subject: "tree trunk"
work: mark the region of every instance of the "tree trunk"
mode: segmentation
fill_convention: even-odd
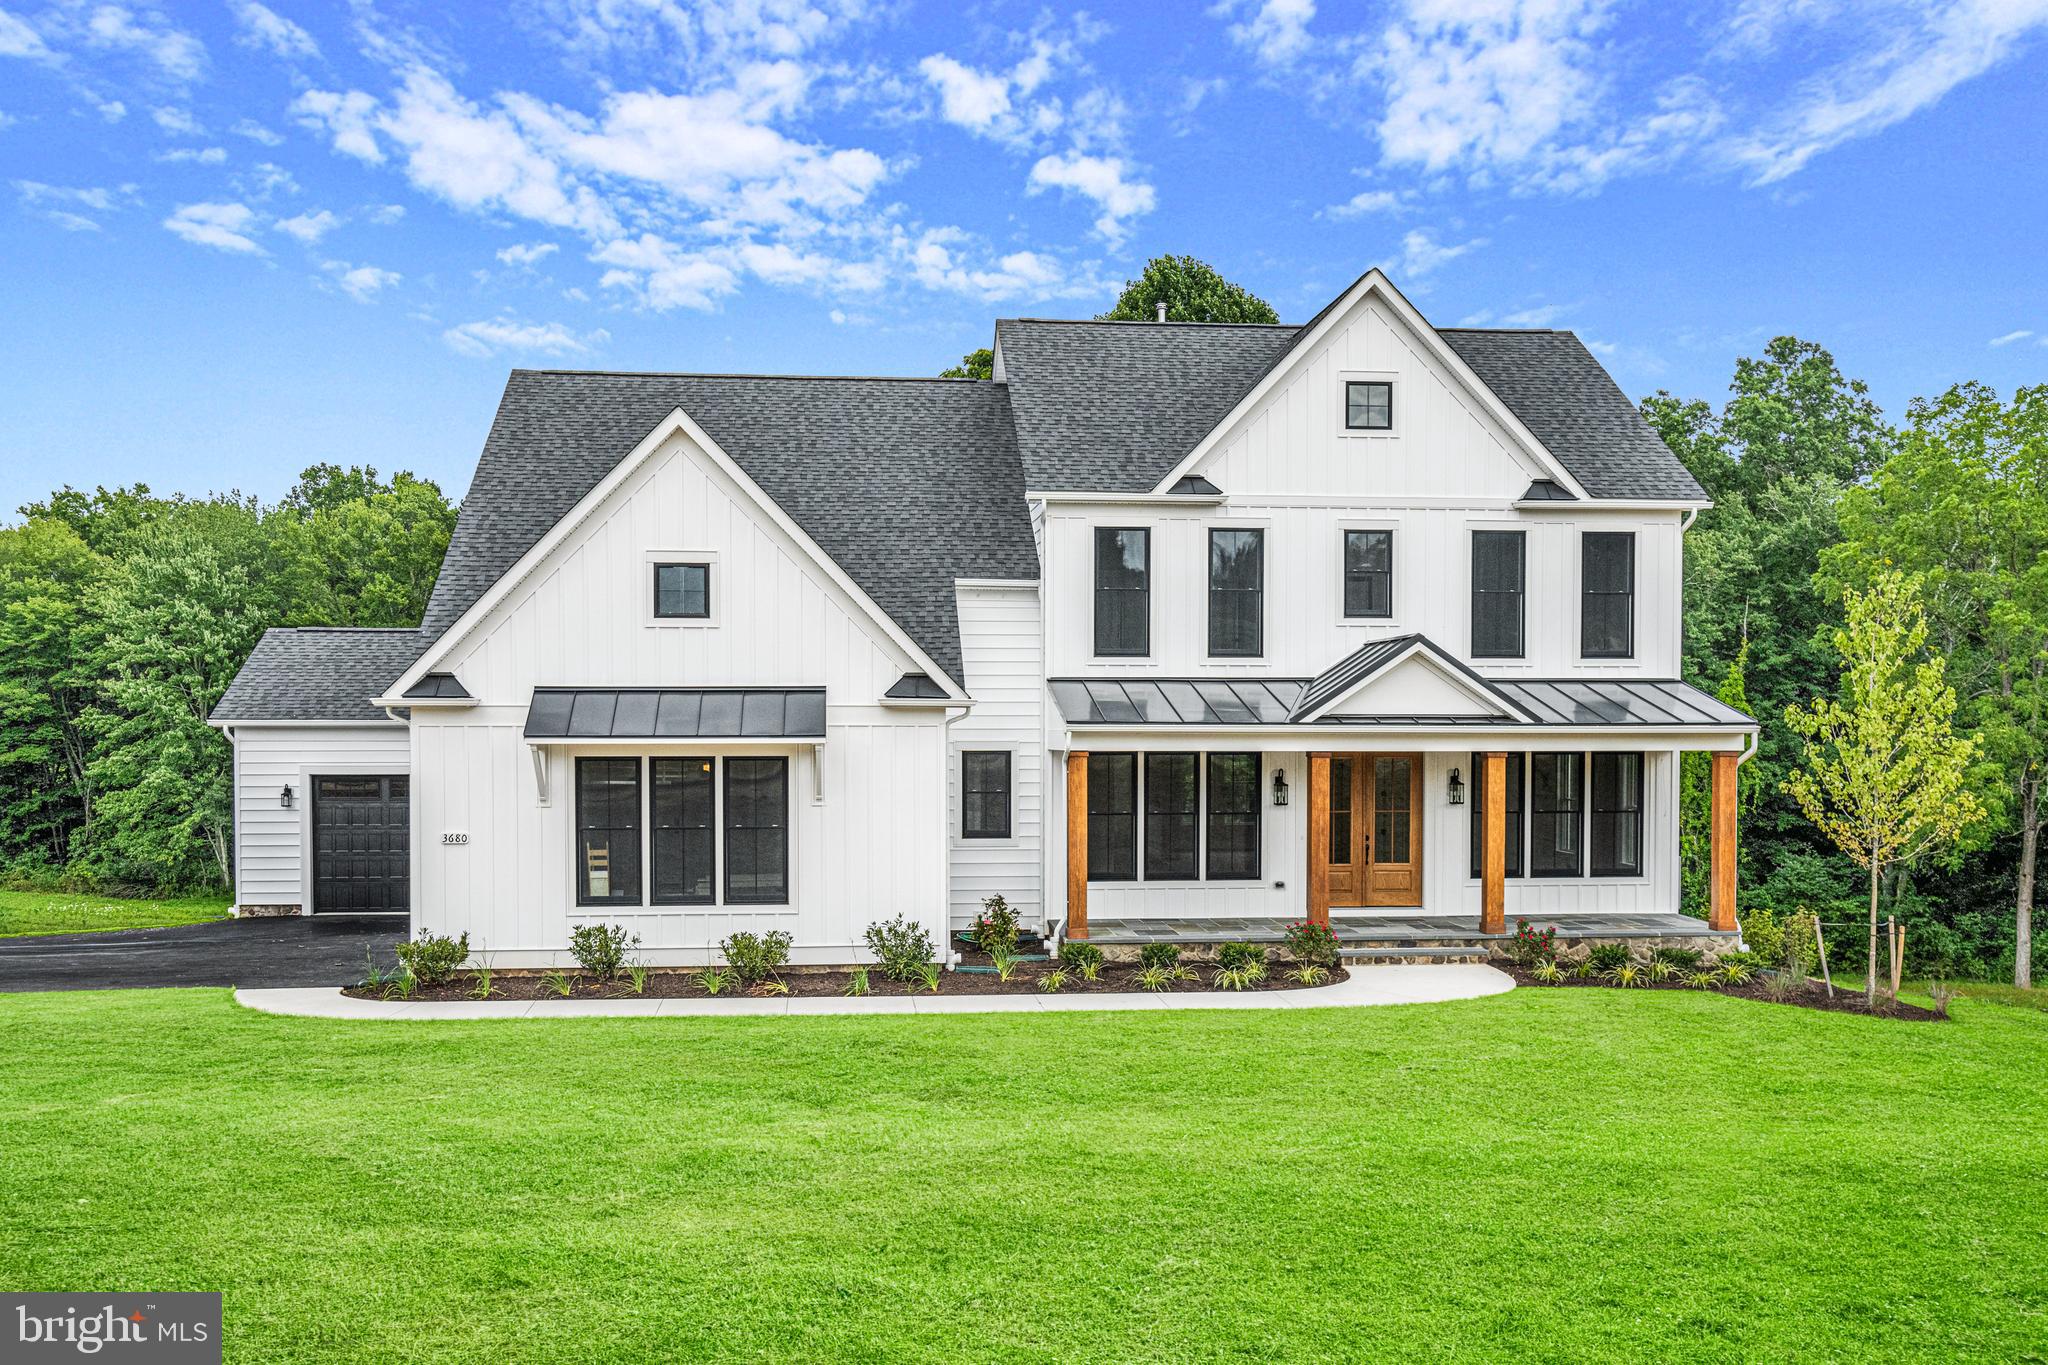
[[[1868,1010],[1875,1011],[1877,991],[1879,918],[1879,895],[1881,870],[1873,848],[1870,875],[1869,921],[1868,930],[1868,958],[1866,980],[1866,1003]]]
[[[2034,893],[2039,836],[2037,813],[2039,793],[2039,778],[2030,771],[2022,779],[2021,828],[2022,840],[2016,897],[2016,934],[2015,985],[2023,988],[2031,985],[2031,910]]]

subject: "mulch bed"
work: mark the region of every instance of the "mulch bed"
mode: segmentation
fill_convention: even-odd
[[[699,969],[657,969],[648,974],[644,990],[636,995],[625,976],[608,985],[571,973],[572,999],[705,998]],[[950,971],[941,974],[940,995],[1042,994],[1040,981],[1053,964],[1033,962],[1020,964],[1014,977],[1005,983],[993,973]],[[844,968],[783,970],[780,976],[790,997],[844,996],[852,974]],[[1070,971],[1060,994],[1085,995],[1141,991],[1136,965],[1105,964],[1097,980],[1089,983]],[[500,972],[493,973],[491,1000],[564,999],[538,974]],[[475,1000],[473,975],[463,971],[448,985],[415,989],[406,999],[420,1001]],[[930,995],[922,985],[894,982],[872,968],[868,975],[870,996]],[[1287,964],[1269,964],[1267,978],[1246,992],[1305,989],[1287,976]],[[1174,982],[1160,995],[1212,990],[1213,966],[1200,965],[1193,980]],[[360,999],[387,999],[381,988],[348,986],[343,994]],[[765,997],[768,991],[743,989],[733,982],[716,998]],[[1338,967],[1322,985],[1336,984],[1348,974]]]
[[[1803,987],[1788,994],[1776,994],[1771,984],[1760,976],[1741,986],[1722,985],[1711,988],[1711,993],[1743,999],[1835,1012],[1870,1015],[1861,989],[1852,991],[1838,986],[1831,999],[1822,980],[1808,980]],[[1598,977],[1586,978],[1568,977],[1560,983],[1537,982],[1524,967],[1497,960],[1490,964],[1513,977],[1518,985],[1535,990],[1582,988],[1639,991],[1706,991],[1680,982],[1644,983],[1625,988]],[[1889,1002],[1879,999],[1878,1016],[1913,1021],[1942,1021],[1949,1016],[1905,1001]]]

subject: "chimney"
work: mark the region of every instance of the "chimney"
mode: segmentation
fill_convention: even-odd
[[[1167,304],[1163,301],[1159,301],[1156,306],[1156,319],[1158,323],[1163,323],[1167,322]]]

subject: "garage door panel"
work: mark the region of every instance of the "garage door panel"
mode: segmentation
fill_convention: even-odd
[[[403,912],[409,910],[409,778],[402,776],[356,776],[315,776],[314,781],[314,908],[316,912]]]

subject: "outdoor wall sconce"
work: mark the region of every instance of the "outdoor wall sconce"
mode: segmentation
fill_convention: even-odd
[[[1273,804],[1277,807],[1283,807],[1289,804],[1289,788],[1283,771],[1276,768],[1273,774]]]
[[[1453,768],[1449,774],[1448,795],[1449,804],[1454,806],[1463,804],[1465,791],[1458,768]]]
[[[281,788],[279,800],[280,808],[291,809],[294,804],[294,792],[292,786],[288,783]]]

